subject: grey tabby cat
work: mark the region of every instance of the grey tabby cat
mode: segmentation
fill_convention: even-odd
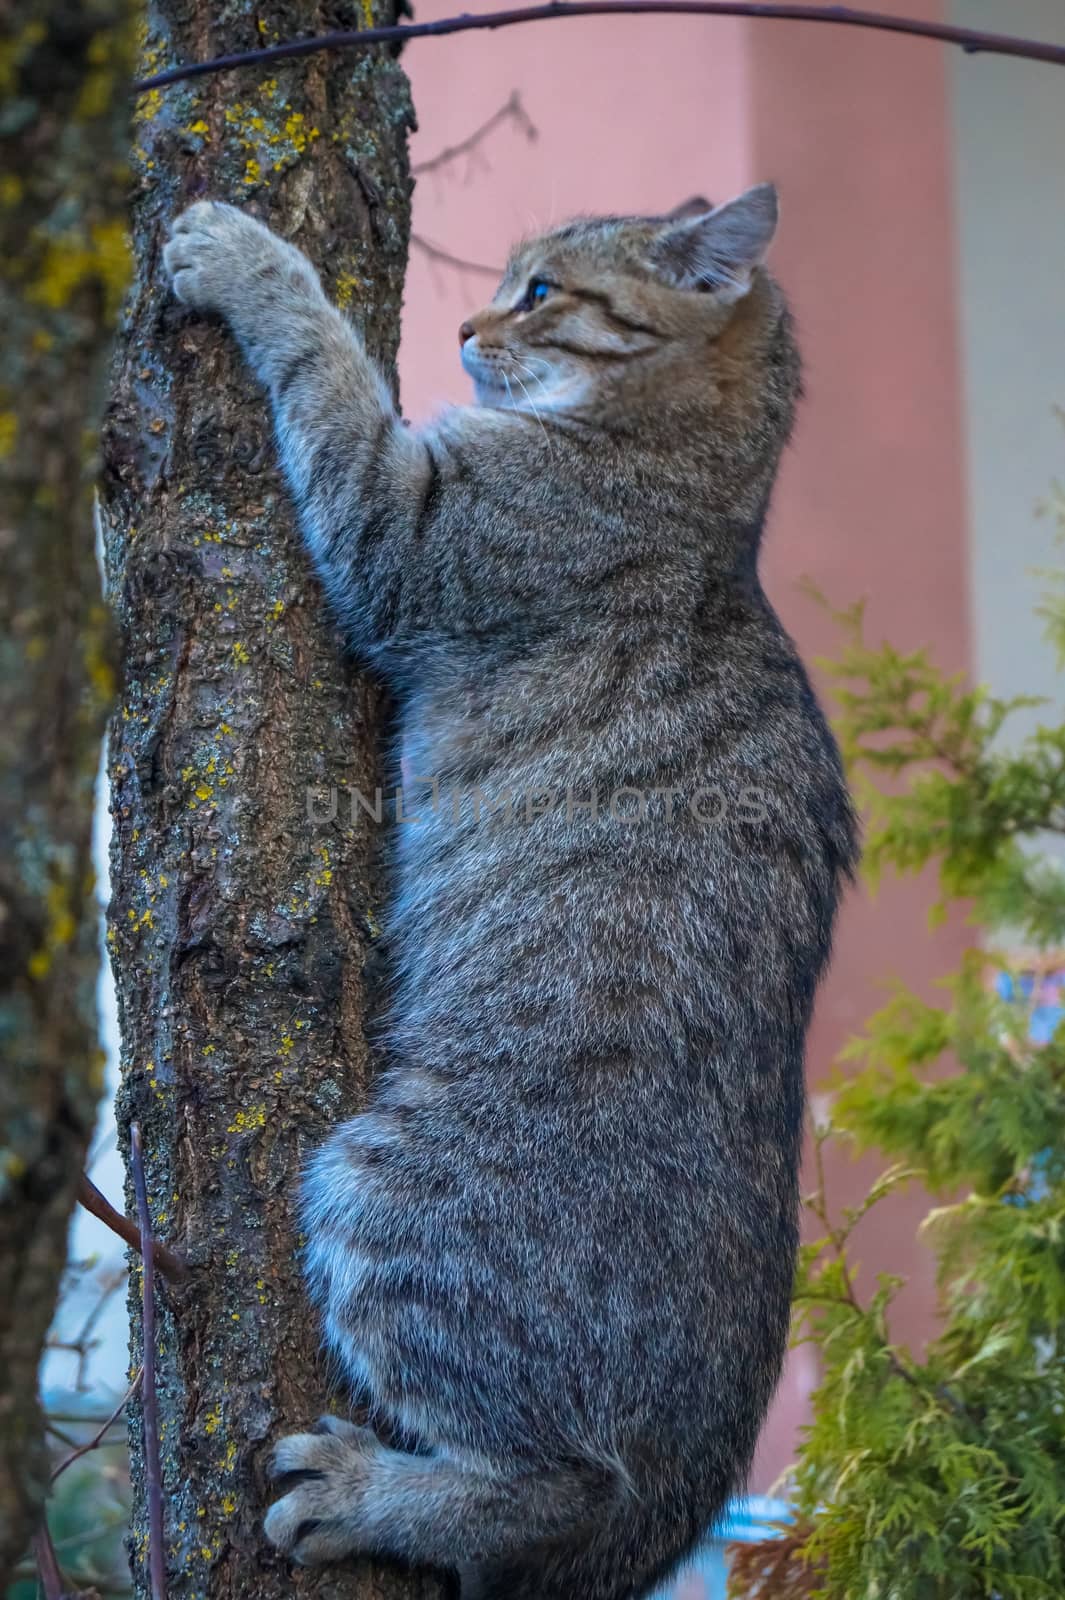
[[[842,885],[855,860],[855,827],[836,749],[795,651],[761,589],[756,564],[767,503],[799,387],[799,365],[786,303],[762,263],[776,226],[776,192],[763,186],[716,210],[703,202],[666,217],[583,218],[517,247],[491,304],[461,329],[462,355],[479,403],[407,429],[354,329],[328,302],[306,257],[237,208],[199,202],[176,220],[165,261],[182,302],[226,318],[270,397],[282,459],[312,557],[352,646],[396,691],[407,765],[449,798],[396,831],[389,946],[398,952],[383,1064],[368,1111],[339,1127],[311,1164],[302,1201],[310,1280],[330,1342],[371,1415],[368,1428],[330,1418],[276,1447],[281,1496],[265,1519],[268,1538],[303,1564],[368,1552],[456,1570],[464,1600],[615,1600],[647,1594],[702,1538],[747,1470],[785,1351],[796,1237],[804,1039]]]

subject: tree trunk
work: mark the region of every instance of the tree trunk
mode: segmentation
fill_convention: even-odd
[[[317,57],[203,79],[141,98],[135,135],[134,286],[106,431],[108,576],[123,639],[125,682],[110,753],[115,828],[110,929],[122,1028],[121,1127],[141,1123],[154,1231],[189,1259],[191,1285],[160,1284],[159,1395],[169,1600],[433,1594],[434,1582],[382,1572],[294,1572],[267,1548],[260,1523],[269,1500],[268,1441],[313,1419],[328,1403],[317,1327],[301,1283],[295,1201],[302,1160],[338,1118],[358,1108],[368,1082],[361,974],[375,937],[377,831],[362,810],[352,819],[345,788],[371,793],[380,781],[374,742],[376,691],[345,664],[299,545],[291,507],[277,471],[266,404],[225,331],[184,314],[162,282],[159,251],[166,224],[182,207],[205,194],[243,204],[309,252],[337,301],[357,314],[370,347],[386,364],[394,361],[409,215],[406,132],[412,118],[406,80],[390,54]],[[150,6],[142,60],[147,69],[372,19],[364,6],[158,0]],[[139,1412],[131,1425],[136,1500],[131,1544],[138,1596],[147,1593],[145,1475]],[[374,0],[372,21],[393,21],[388,0]],[[341,790],[335,817],[325,799],[331,786]]]
[[[93,790],[112,678],[108,635],[94,552],[91,499],[99,402],[115,314],[126,278],[123,165],[128,152],[127,68],[131,33],[125,0],[17,0],[4,6],[0,26],[0,852],[0,1593],[34,1529],[47,1481],[36,1372],[64,1266],[68,1225],[101,1086],[95,1004],[98,946],[91,859]]]

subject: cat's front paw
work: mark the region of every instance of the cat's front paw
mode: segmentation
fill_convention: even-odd
[[[371,1431],[325,1415],[312,1433],[291,1435],[279,1441],[273,1456],[273,1474],[285,1492],[266,1515],[264,1526],[267,1537],[282,1552],[301,1565],[313,1565],[342,1560],[360,1549],[363,1537],[362,1508],[367,1484],[382,1447]]]
[[[164,265],[178,299],[197,311],[226,313],[233,308],[252,310],[257,299],[268,301],[279,293],[318,290],[318,281],[313,269],[303,254],[241,209],[221,202],[200,201],[181,213],[172,224],[169,240],[164,249]]]

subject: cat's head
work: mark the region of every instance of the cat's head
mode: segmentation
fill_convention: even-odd
[[[711,344],[719,340],[765,274],[760,270],[778,223],[776,188],[764,184],[717,208],[698,198],[664,216],[582,218],[525,241],[514,250],[492,302],[461,326],[462,364],[473,379],[479,403],[497,408],[581,410],[602,396],[674,382],[684,369],[705,370]]]

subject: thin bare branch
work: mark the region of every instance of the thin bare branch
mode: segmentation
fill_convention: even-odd
[[[569,17],[638,14],[722,16],[811,22],[882,31],[954,45],[971,54],[986,53],[1065,65],[1065,46],[942,23],[832,5],[743,3],[738,0],[552,0],[546,4],[473,15],[467,14],[425,22],[376,27],[359,31],[339,30],[250,51],[223,55],[207,61],[182,64],[153,75],[133,85],[136,94],[208,74],[323,52],[407,42],[411,40]]]
[[[419,176],[438,170],[471,153],[500,126],[509,121],[516,125],[530,142],[535,141],[538,136],[538,130],[525,109],[518,90],[514,90],[508,100],[495,113],[464,139],[451,146],[446,147],[427,160],[414,164],[411,169],[412,175]]]
[[[76,1447],[52,1470],[52,1483],[75,1462],[82,1457],[101,1446],[108,1431],[117,1422],[129,1401],[137,1391],[142,1381],[144,1369],[142,1364],[132,1383],[111,1415],[103,1422],[90,1440]]]
[[[83,1548],[125,1524],[128,1518],[124,1514],[87,1532],[80,1531],[55,1542],[43,1521],[33,1544],[34,1561],[16,1567],[12,1575],[16,1581],[20,1579],[37,1580],[39,1594],[46,1600],[96,1600],[105,1595],[129,1595],[127,1585],[115,1586],[106,1577],[86,1571],[82,1560],[78,1564],[79,1578],[76,1590],[67,1590],[64,1586],[57,1553],[59,1549],[75,1547]]]
[[[83,1426],[100,1425],[105,1419],[98,1414],[92,1414],[72,1412],[47,1412],[45,1418],[46,1426],[59,1437],[61,1431],[54,1427],[55,1423],[64,1424],[76,1423]],[[75,1439],[70,1443],[78,1443]]]
[[[38,1578],[44,1600],[67,1600],[57,1556],[46,1520],[43,1516],[34,1541],[34,1554]]]
[[[78,1200],[82,1206],[106,1225],[132,1248],[140,1252],[142,1248],[141,1235],[136,1226],[120,1212],[115,1209],[87,1175],[83,1174],[79,1183]],[[188,1280],[189,1269],[181,1257],[157,1240],[152,1240],[152,1246],[155,1265],[162,1274],[178,1282]]]
[[[98,1292],[79,1331],[68,1341],[49,1339],[47,1348],[69,1351],[78,1356],[74,1386],[77,1393],[88,1393],[88,1371],[93,1352],[98,1349],[101,1341],[93,1336],[97,1325],[114,1295],[125,1285],[128,1275],[124,1263],[121,1268],[102,1275],[99,1281]]]
[[[45,1415],[45,1429],[48,1434],[69,1448],[76,1448],[77,1440],[58,1425],[50,1416]]]
[[[496,281],[502,276],[502,268],[480,263],[457,256],[435,245],[420,235],[412,234],[410,238],[411,245],[432,261],[461,271],[467,271],[490,277]]]
[[[143,1307],[142,1330],[143,1345],[142,1398],[149,1532],[148,1559],[151,1600],[166,1600],[162,1488],[159,1442],[156,1376],[154,1279],[155,1256],[149,1213],[140,1129],[136,1122],[130,1128],[131,1146],[131,1161],[140,1233],[140,1246],[143,1263]]]

